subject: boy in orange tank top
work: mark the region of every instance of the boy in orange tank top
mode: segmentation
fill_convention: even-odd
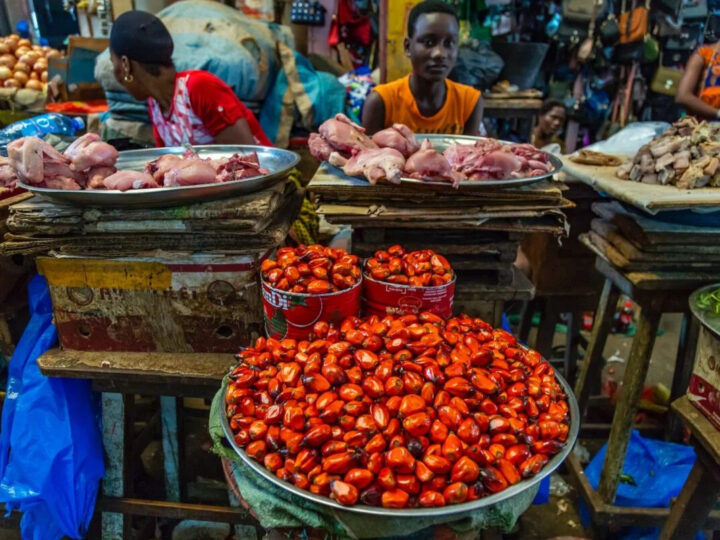
[[[364,106],[362,122],[367,131],[371,135],[396,123],[406,124],[414,133],[434,133],[478,135],[483,111],[481,94],[477,89],[451,81],[447,77],[454,66],[458,54],[459,24],[457,15],[451,6],[439,0],[426,0],[413,7],[408,18],[407,36],[404,41],[404,49],[412,64],[412,72],[407,76],[392,82],[377,86],[368,97]]]

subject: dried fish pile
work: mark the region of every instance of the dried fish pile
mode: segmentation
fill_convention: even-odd
[[[616,174],[619,178],[643,183],[661,185],[672,185],[681,189],[690,189],[704,187],[720,187],[720,127],[709,124],[705,121],[699,122],[693,117],[686,117],[674,123],[667,131],[641,148],[632,160],[620,166]]]

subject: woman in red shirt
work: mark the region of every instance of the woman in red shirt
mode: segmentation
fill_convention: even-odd
[[[137,100],[147,100],[157,146],[180,146],[186,143],[198,145],[207,144],[256,144],[272,146],[252,112],[239,100],[230,87],[217,77],[205,71],[195,70],[177,72],[172,60],[173,44],[172,38],[161,20],[149,13],[141,11],[128,11],[119,16],[113,24],[110,37],[110,51],[115,79]]]

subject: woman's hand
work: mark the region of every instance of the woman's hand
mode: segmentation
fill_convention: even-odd
[[[675,99],[676,103],[683,105],[689,113],[708,118],[716,118],[719,110],[705,102],[695,95],[696,90],[700,84],[700,80],[703,75],[705,69],[704,60],[698,53],[694,53],[689,60],[677,91]]]

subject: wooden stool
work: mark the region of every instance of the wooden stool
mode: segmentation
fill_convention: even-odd
[[[102,392],[103,446],[107,455],[105,476],[102,482],[102,496],[98,498],[96,509],[102,513],[102,539],[130,538],[130,521],[126,516],[139,515],[181,520],[186,519],[257,525],[244,509],[235,507],[184,503],[186,487],[183,468],[184,456],[184,442],[182,404],[182,397],[212,398],[220,387],[222,379],[236,362],[232,354],[190,353],[92,352],[51,349],[37,359],[40,369],[46,376],[91,379],[94,390]],[[136,394],[160,396],[163,443],[166,501],[135,499],[133,481],[134,459],[132,431],[134,396]]]
[[[691,433],[691,443],[696,451],[697,459],[680,494],[671,506],[670,513],[661,531],[660,540],[692,540],[705,525],[720,494],[720,431],[697,409],[693,406],[688,397],[684,396],[672,403],[672,409]]]
[[[679,279],[676,274],[648,273],[622,273],[601,256],[596,259],[596,269],[605,276],[605,283],[595,315],[595,322],[583,365],[575,386],[575,393],[580,406],[581,416],[585,411],[589,398],[589,386],[600,378],[603,365],[602,355],[619,294],[624,293],[640,306],[636,330],[624,375],[622,391],[617,403],[608,441],[607,451],[597,492],[591,489],[576,459],[568,459],[570,474],[590,508],[595,528],[594,539],[605,536],[607,526],[620,524],[612,518],[615,513],[626,515],[628,510],[635,511],[635,522],[627,523],[642,526],[656,525],[658,509],[628,509],[613,506],[637,407],[646,377],[660,317],[664,313],[681,312],[684,318],[671,392],[672,400],[683,395],[687,388],[694,359],[694,349],[698,328],[689,312],[688,297],[693,290],[717,280],[717,276],[690,275]],[[677,432],[676,424],[668,422],[667,434]]]

